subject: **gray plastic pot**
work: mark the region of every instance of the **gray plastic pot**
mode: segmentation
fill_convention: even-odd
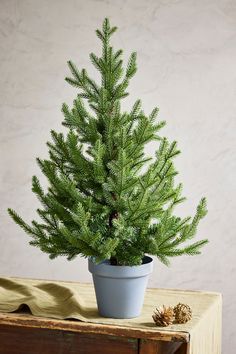
[[[89,271],[92,273],[96,296],[99,314],[104,317],[117,318],[132,318],[137,317],[140,315],[142,308],[149,274],[152,272],[153,266],[153,261],[151,257],[145,256],[142,265],[134,266],[120,266],[110,265],[109,261],[106,260],[98,264],[94,263],[93,258],[89,258]]]

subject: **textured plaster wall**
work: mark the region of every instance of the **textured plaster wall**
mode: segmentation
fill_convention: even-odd
[[[63,259],[52,261],[38,250],[28,245],[28,237],[7,217],[6,208],[12,206],[29,221],[34,217],[38,203],[31,192],[31,175],[40,173],[35,161],[36,156],[48,156],[45,142],[49,137],[49,129],[60,129],[61,115],[60,108],[63,101],[71,103],[77,91],[65,83],[64,78],[68,72],[66,61],[71,58],[80,66],[86,66],[94,72],[87,57],[90,51],[99,51],[100,47],[94,31],[108,15],[112,22],[120,28],[113,41],[114,45],[125,49],[127,56],[132,49],[138,52],[138,75],[133,79],[130,89],[131,94],[124,104],[124,108],[128,108],[137,96],[142,98],[144,107],[147,113],[157,104],[160,108],[160,119],[167,119],[168,125],[162,132],[172,139],[177,139],[182,153],[176,162],[180,173],[179,178],[184,184],[184,193],[189,200],[177,210],[179,214],[192,214],[200,197],[204,195],[208,198],[209,214],[201,224],[198,233],[198,237],[209,237],[210,243],[199,257],[174,259],[170,269],[157,262],[149,284],[154,287],[168,287],[194,289],[203,289],[222,292],[224,299],[224,354],[234,354],[236,345],[236,328],[235,324],[236,310],[236,251],[235,164],[236,64],[236,2],[228,0],[191,0],[179,1],[175,0],[97,1],[83,1],[73,0],[61,1],[0,0],[0,206],[0,274],[7,276],[21,276],[41,278],[91,281],[86,261],[79,258],[70,263]],[[153,145],[148,150],[153,152]]]

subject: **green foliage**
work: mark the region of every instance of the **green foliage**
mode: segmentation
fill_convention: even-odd
[[[200,202],[194,217],[181,218],[173,215],[173,208],[185,199],[181,196],[182,186],[174,184],[174,178],[177,173],[172,160],[180,153],[176,141],[170,143],[167,138],[159,136],[159,131],[166,123],[162,121],[155,122],[159,110],[155,107],[149,116],[142,111],[140,99],[135,102],[130,112],[122,112],[120,103],[128,94],[127,89],[130,80],[137,71],[136,53],[132,53],[125,68],[122,59],[122,50],[115,51],[110,44],[110,37],[116,31],[116,27],[110,27],[109,20],[105,19],[102,29],[95,32],[102,43],[102,53],[100,57],[93,53],[89,54],[91,61],[101,75],[101,82],[97,83],[90,77],[85,69],[78,70],[73,62],[67,62],[72,75],[65,80],[77,89],[78,93],[71,109],[65,103],[61,106],[64,117],[63,125],[68,128],[68,135],[51,131],[52,141],[47,143],[49,150],[49,160],[37,159],[40,169],[47,178],[49,186],[45,193],[35,175],[32,179],[32,188],[43,207],[36,211],[43,222],[32,221],[31,226],[26,223],[10,208],[9,213],[13,220],[32,236],[31,244],[38,247],[53,258],[64,254],[69,260],[78,255],[86,257],[92,256],[99,260],[110,258],[118,264],[127,265],[141,264],[144,254],[156,255],[164,264],[169,264],[169,258],[174,256],[199,254],[202,247],[208,240],[188,243],[194,236],[199,222],[206,214],[206,201],[204,197]],[[154,160],[144,154],[145,145],[154,140],[158,141],[157,151]]]

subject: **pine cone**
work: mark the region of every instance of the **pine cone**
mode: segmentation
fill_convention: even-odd
[[[157,326],[165,327],[173,323],[174,319],[174,312],[172,307],[167,307],[163,305],[162,307],[156,308],[156,310],[152,316],[153,319]]]
[[[192,312],[191,307],[185,304],[180,303],[174,307],[174,311],[175,319],[177,323],[185,323],[192,319]]]

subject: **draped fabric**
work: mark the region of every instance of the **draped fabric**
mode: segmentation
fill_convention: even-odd
[[[23,305],[27,305],[33,315],[50,318],[61,319],[75,319],[86,322],[125,326],[134,328],[163,331],[183,332],[190,334],[190,354],[221,354],[221,320],[222,302],[220,294],[211,292],[167,289],[147,289],[143,309],[141,316],[131,319],[118,319],[106,318],[99,316],[97,309],[94,289],[92,284],[71,282],[53,281],[15,278],[0,278],[0,312],[12,312],[20,309]],[[152,314],[155,308],[161,305],[167,305],[174,306],[179,302],[187,304],[192,308],[193,316],[192,320],[185,324],[174,324],[164,328],[158,327],[153,323]]]

